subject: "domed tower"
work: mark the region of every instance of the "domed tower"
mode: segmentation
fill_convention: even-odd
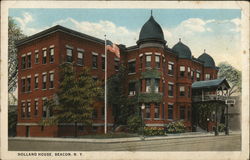
[[[204,62],[204,80],[209,80],[218,78],[217,77],[218,69],[215,64],[214,60],[204,49],[204,53],[198,57],[198,59]]]
[[[179,39],[179,42],[173,46],[172,50],[174,50],[177,54],[179,58],[191,59],[192,55],[190,48],[188,46],[181,42],[181,39]]]
[[[151,12],[151,15],[149,19],[143,26],[141,29],[139,36],[139,40],[137,42],[137,46],[138,44],[139,48],[150,47],[161,47],[163,48],[165,46],[166,42],[164,38],[164,35],[161,27],[155,20]]]

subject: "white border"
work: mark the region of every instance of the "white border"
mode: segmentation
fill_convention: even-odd
[[[7,134],[7,105],[8,99],[6,95],[8,90],[7,87],[7,72],[6,72],[8,64],[7,58],[8,52],[7,45],[8,47],[7,34],[7,25],[8,9],[11,8],[147,8],[151,9],[156,8],[176,8],[182,9],[187,8],[200,9],[204,8],[209,9],[216,9],[220,8],[227,9],[242,9],[242,29],[242,46],[241,55],[244,68],[242,70],[243,80],[242,87],[243,85],[242,93],[242,130],[244,131],[242,134],[242,152],[82,152],[85,157],[74,157],[74,159],[119,159],[184,159],[202,159],[206,160],[217,159],[238,159],[236,160],[247,159],[249,156],[249,82],[249,19],[248,21],[249,13],[249,2],[233,1],[229,1],[225,2],[219,1],[173,1],[169,2],[159,1],[135,1],[137,2],[129,1],[117,1],[113,2],[109,1],[92,1],[90,2],[70,1],[71,2],[63,1],[58,2],[56,1],[3,1],[1,3],[1,55],[1,95],[1,143],[1,159],[34,159],[34,157],[15,157],[17,152],[12,151],[8,151]],[[73,159],[73,157],[61,157],[64,159]],[[35,157],[36,158],[43,159],[43,157]],[[59,157],[53,157],[53,159],[58,159]]]

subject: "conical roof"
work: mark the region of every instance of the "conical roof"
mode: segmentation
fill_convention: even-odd
[[[165,44],[167,42],[164,39],[164,35],[161,27],[155,20],[152,15],[151,15],[148,21],[145,23],[141,29],[139,37],[139,41],[138,39],[137,44],[142,43],[140,42],[155,41],[160,42]]]
[[[203,61],[204,62],[204,66],[207,67],[215,68],[215,66],[216,68],[215,63],[213,59],[209,54],[205,53],[205,50],[204,53],[198,57],[198,59]]]
[[[179,58],[182,58],[191,59],[192,55],[190,48],[186,45],[184,44],[180,41],[171,48],[177,53]]]

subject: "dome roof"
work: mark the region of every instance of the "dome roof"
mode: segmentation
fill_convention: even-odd
[[[204,52],[203,54],[198,57],[198,59],[203,61],[204,62],[204,66],[207,67],[215,68],[215,66],[216,68],[215,63],[212,57],[208,54]]]
[[[141,29],[139,37],[139,41],[138,39],[137,44],[141,43],[142,42],[151,41],[155,41],[160,42],[165,44],[167,42],[164,39],[164,35],[161,27],[155,20],[152,15],[151,16],[147,22],[145,23]]]
[[[192,55],[190,48],[184,44],[180,41],[178,43],[173,46],[172,51],[173,49],[176,53],[177,52],[179,58],[182,58],[191,59]]]

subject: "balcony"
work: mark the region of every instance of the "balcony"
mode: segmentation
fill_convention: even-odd
[[[192,101],[194,102],[198,102],[213,101],[225,101],[227,97],[227,96],[218,95],[214,94],[210,94],[212,95],[207,95],[201,96],[203,95],[196,96],[192,96]]]

